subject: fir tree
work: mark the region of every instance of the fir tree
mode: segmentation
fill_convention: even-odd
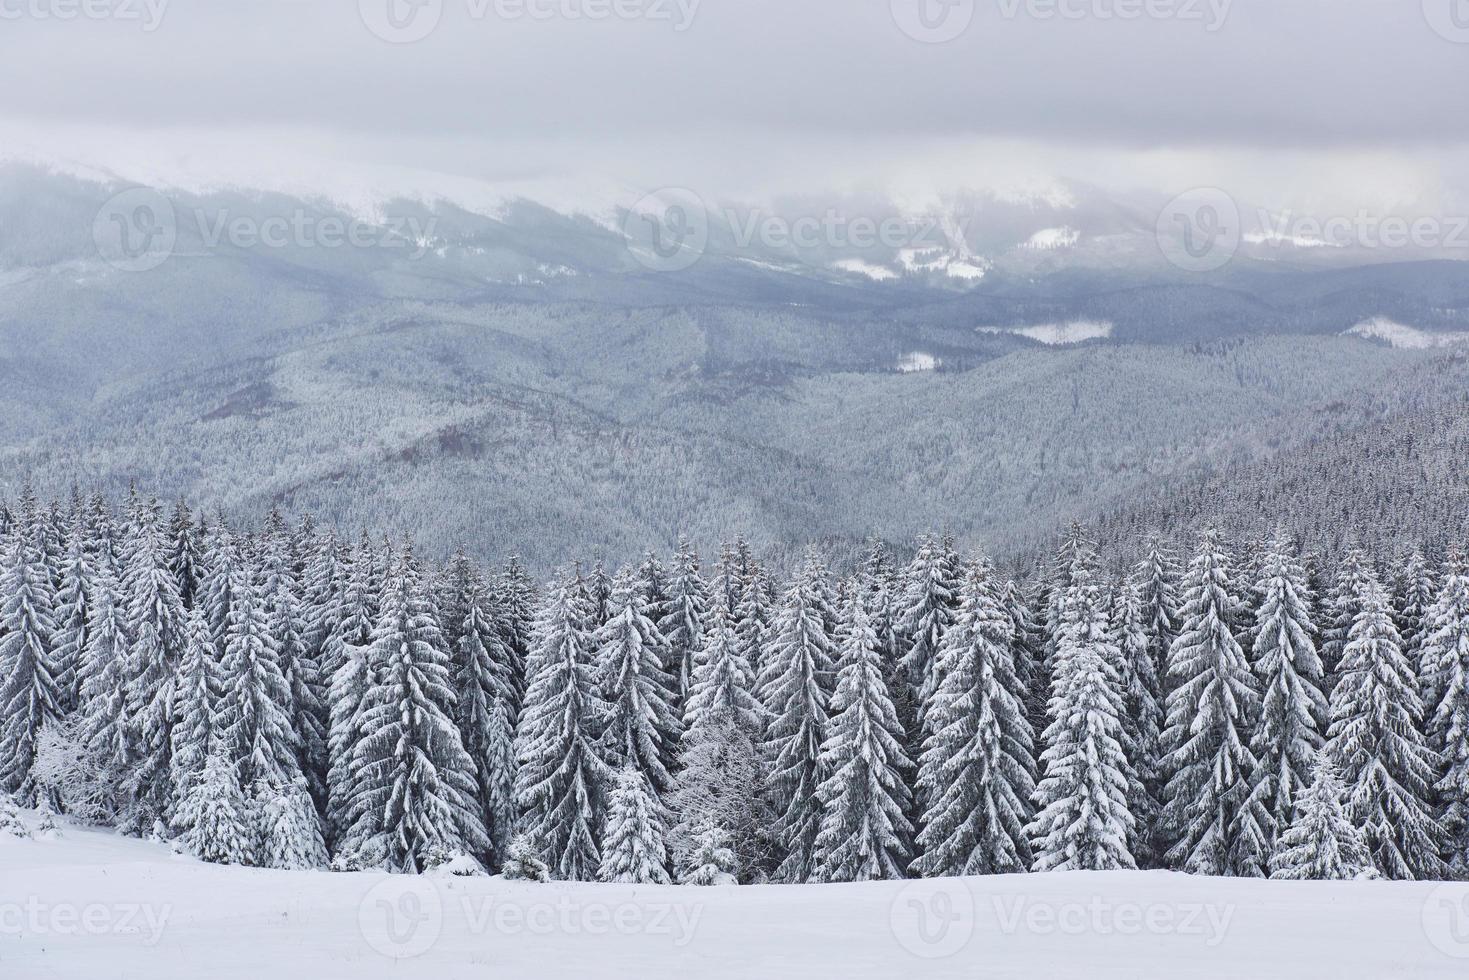
[[[1316,767],[1313,780],[1302,789],[1297,799],[1294,818],[1281,835],[1270,863],[1272,878],[1282,880],[1351,880],[1373,873],[1373,865],[1361,832],[1347,818],[1343,801],[1345,790],[1333,765],[1323,758]]]
[[[1160,868],[1165,847],[1157,835],[1163,785],[1161,778],[1162,729],[1164,718],[1158,678],[1145,622],[1142,598],[1134,583],[1124,581],[1118,587],[1111,614],[1110,637],[1120,656],[1118,666],[1124,698],[1123,744],[1130,768],[1129,809],[1134,818],[1134,828],[1128,847],[1140,868]]]
[[[209,755],[202,777],[192,784],[179,802],[175,819],[178,826],[185,828],[180,838],[187,850],[201,860],[222,864],[251,865],[256,864],[255,835],[235,769],[220,749]]]
[[[171,732],[171,774],[175,812],[171,821],[174,830],[181,833],[188,829],[179,822],[177,804],[183,801],[198,780],[202,779],[209,758],[219,743],[216,733],[216,710],[223,693],[220,663],[206,621],[197,608],[188,615],[185,655],[179,669],[175,693],[174,717]]]
[[[761,796],[764,776],[759,747],[763,730],[763,709],[753,695],[753,673],[722,609],[715,607],[686,708],[677,774],[667,802],[677,820],[670,836],[674,854],[682,873],[690,873],[690,854],[700,828],[713,825],[728,829],[729,843],[744,859],[736,862],[752,868],[761,862],[769,816]]]
[[[1424,615],[1420,659],[1425,668],[1419,679],[1432,678],[1424,687],[1440,693],[1438,702],[1427,705],[1429,745],[1441,758],[1441,777],[1436,787],[1448,874],[1459,880],[1469,879],[1469,565],[1457,551],[1448,561],[1440,593]]]
[[[1180,602],[1178,592],[1180,572],[1176,558],[1155,538],[1149,545],[1148,552],[1138,567],[1134,578],[1142,600],[1144,625],[1160,687],[1159,693],[1160,703],[1166,702],[1167,668],[1170,648],[1177,635]]]
[[[605,882],[641,884],[669,884],[664,820],[661,807],[645,773],[639,769],[630,766],[619,771],[614,779],[607,812],[606,829],[601,850],[600,879]]]
[[[35,789],[29,778],[39,734],[44,725],[61,718],[61,695],[56,681],[58,670],[54,655],[54,624],[52,584],[36,534],[34,501],[26,503],[16,541],[11,542],[6,571],[0,581],[0,677],[0,792],[18,793],[23,800],[32,799]]]
[[[779,881],[806,882],[814,871],[815,843],[822,811],[816,792],[824,778],[820,753],[828,734],[828,715],[833,679],[830,638],[826,618],[825,567],[812,552],[791,585],[774,624],[774,638],[759,683],[769,725],[766,750],[769,767],[768,793],[779,814],[773,831],[785,857],[776,873]]]
[[[1026,692],[1014,667],[1012,655],[1013,623],[995,594],[986,565],[976,561],[964,578],[956,620],[942,638],[937,663],[938,684],[927,708],[931,732],[924,743],[917,783],[924,805],[914,871],[925,877],[1009,873],[1027,870],[1032,858],[1026,831],[1032,815],[1031,800],[1035,787],[1034,737],[1025,710]]]
[[[467,582],[455,662],[455,684],[457,695],[457,719],[467,753],[474,762],[479,806],[490,840],[490,854],[494,861],[504,860],[514,826],[515,713],[517,701],[512,655],[490,608],[490,597],[476,571],[471,573]]]
[[[1323,641],[1321,647],[1323,665],[1328,678],[1335,678],[1351,630],[1361,610],[1361,601],[1370,581],[1377,581],[1369,559],[1361,549],[1353,547],[1347,551],[1338,569],[1334,586],[1326,601]]]
[[[589,637],[582,627],[585,615],[573,582],[562,582],[547,595],[533,632],[535,639],[528,668],[530,682],[516,738],[517,770],[515,792],[521,827],[558,879],[593,881],[599,872],[601,861],[596,830],[601,816],[604,787],[611,774],[601,755],[597,738],[608,710],[595,684]]]
[[[695,831],[689,862],[688,872],[680,877],[680,884],[699,886],[727,886],[737,884],[738,866],[734,851],[730,846],[730,835],[719,826],[707,824]]]
[[[1321,690],[1323,668],[1315,646],[1311,610],[1313,598],[1304,568],[1296,558],[1293,542],[1281,532],[1272,541],[1263,559],[1257,590],[1263,599],[1254,619],[1253,666],[1262,695],[1262,705],[1251,747],[1255,762],[1249,806],[1255,809],[1264,834],[1260,864],[1247,869],[1248,873],[1263,874],[1278,835],[1291,824],[1299,796],[1316,764],[1328,707]]]
[[[1062,629],[1052,662],[1052,696],[1049,706],[1050,724],[1045,734],[1047,747],[1041,756],[1045,772],[1035,792],[1038,811],[1031,828],[1037,871],[1126,869],[1136,866],[1127,843],[1134,833],[1134,819],[1129,809],[1130,769],[1123,743],[1124,705],[1123,681],[1115,667],[1123,658],[1109,637],[1107,618],[1100,591],[1090,580],[1086,563],[1076,562],[1061,607]]]
[[[298,762],[299,731],[294,727],[291,693],[279,660],[279,651],[268,628],[265,612],[258,598],[257,587],[248,572],[239,569],[231,589],[233,596],[221,665],[222,693],[216,720],[226,757],[233,763],[244,787],[261,781],[284,787],[300,773]]]
[[[118,586],[110,558],[102,557],[98,561],[89,593],[89,610],[87,634],[78,668],[79,705],[77,730],[88,754],[111,784],[111,799],[103,806],[115,806],[120,802],[122,777],[126,769],[130,747],[127,731],[127,711],[124,673],[127,639]]]
[[[1256,865],[1265,837],[1247,809],[1250,776],[1256,765],[1247,741],[1258,709],[1258,696],[1247,659],[1233,633],[1237,605],[1229,560],[1223,551],[1217,531],[1209,530],[1202,537],[1199,551],[1185,576],[1181,631],[1170,651],[1167,726],[1164,734],[1166,783],[1163,825],[1173,842],[1167,858],[1172,866],[1191,873],[1220,875],[1237,874]]]
[[[937,681],[934,665],[943,636],[954,619],[958,581],[942,543],[926,536],[920,539],[918,549],[906,572],[899,621],[905,645],[901,666],[904,682],[897,694],[899,716],[915,741],[925,732],[923,706],[930,700]]]
[[[360,716],[361,735],[352,755],[359,772],[354,789],[360,800],[352,835],[360,844],[358,853],[391,869],[419,872],[436,853],[460,851],[481,852],[489,846],[476,798],[475,766],[463,747],[453,716],[455,701],[448,654],[434,609],[410,549],[396,560],[383,592],[378,618],[367,655],[369,681]]]
[[[614,770],[633,766],[646,776],[656,799],[668,790],[671,782],[670,770],[682,726],[673,706],[676,700],[675,681],[664,669],[667,642],[649,617],[631,576],[625,573],[618,576],[609,619],[592,638],[596,649],[596,674],[602,695],[608,706],[603,733],[604,758]]]
[[[134,511],[124,543],[122,592],[126,606],[127,633],[130,643],[123,661],[123,687],[126,704],[127,761],[132,768],[126,786],[132,814],[125,829],[142,834],[170,810],[171,780],[169,766],[174,678],[186,644],[183,608],[157,525],[156,505],[140,503]]]
[[[259,864],[264,867],[285,870],[308,870],[326,867],[328,855],[315,805],[305,777],[298,775],[283,786],[268,781],[257,784],[257,799],[255,809],[259,816],[257,855]]]
[[[511,839],[506,859],[502,868],[502,875],[506,880],[525,881],[544,883],[550,880],[549,870],[546,864],[535,851],[528,835],[518,834]]]
[[[912,829],[906,814],[910,801],[904,773],[911,765],[903,746],[904,734],[887,690],[883,658],[859,593],[848,599],[842,631],[840,667],[831,704],[830,733],[823,747],[820,766],[826,777],[817,792],[824,811],[815,844],[814,879],[831,882],[902,879],[909,860]]]
[[[176,503],[168,530],[169,545],[168,566],[175,578],[180,599],[186,608],[192,608],[200,577],[200,563],[193,519],[186,503],[181,497]]]
[[[66,556],[55,603],[54,657],[56,666],[60,710],[64,715],[76,710],[80,701],[80,670],[87,638],[87,623],[90,611],[89,596],[92,587],[93,561],[89,553],[84,517],[79,511],[73,520],[68,534]]]
[[[704,627],[710,604],[708,589],[700,574],[698,555],[686,540],[681,539],[673,561],[668,588],[667,610],[657,625],[668,644],[668,668],[674,675],[679,698],[684,697],[692,682],[696,654],[702,643]]]
[[[1439,832],[1427,801],[1439,761],[1420,734],[1422,710],[1413,672],[1403,652],[1386,591],[1368,570],[1352,604],[1360,610],[1348,635],[1331,701],[1331,724],[1328,734],[1330,758],[1341,771],[1347,790],[1348,819],[1362,829],[1375,865],[1388,878],[1403,880],[1432,879],[1443,871],[1438,854]]]

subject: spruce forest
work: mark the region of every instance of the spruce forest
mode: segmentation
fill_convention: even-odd
[[[984,554],[961,554],[941,535],[923,535],[901,554],[878,543],[840,572],[815,546],[781,578],[737,536],[714,557],[685,546],[614,570],[585,555],[542,583],[514,556],[491,568],[459,553],[440,563],[399,542],[275,514],[251,528],[132,494],[116,508],[100,494],[45,505],[29,490],[0,516],[0,824],[20,806],[161,840],[209,862],[283,869],[498,872],[512,879],[691,884],[839,882],[1067,870],[1170,869],[1198,874],[1293,879],[1469,879],[1469,561],[1463,552],[1383,554],[1350,547],[1328,566],[1282,531],[1263,542],[1236,542],[1203,525],[1184,540],[1130,542],[1122,565],[1074,526],[1025,580],[1008,580]]]

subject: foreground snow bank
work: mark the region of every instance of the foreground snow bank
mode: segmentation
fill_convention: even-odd
[[[280,872],[212,866],[173,854],[163,845],[63,826],[64,837],[51,840],[0,839],[0,978],[329,980],[333,978],[737,978],[1088,978],[1324,978],[1461,978],[1469,974],[1469,886],[1364,882],[1320,884],[1196,878],[1165,873],[1056,874],[833,886],[708,888],[512,883],[493,878]]]

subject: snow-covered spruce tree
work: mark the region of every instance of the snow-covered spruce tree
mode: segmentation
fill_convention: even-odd
[[[200,578],[200,558],[193,519],[185,500],[181,497],[175,505],[168,529],[168,565],[176,580],[181,601],[186,608],[192,608]]]
[[[1167,665],[1171,646],[1177,635],[1178,617],[1180,605],[1179,588],[1181,574],[1176,557],[1155,538],[1149,544],[1147,553],[1136,569],[1134,579],[1142,599],[1144,624],[1160,686],[1160,703],[1166,702],[1167,690]]]
[[[328,754],[328,730],[327,685],[314,652],[308,648],[303,632],[306,622],[302,612],[301,591],[290,537],[277,514],[275,527],[263,541],[259,597],[264,609],[267,630],[289,693],[290,724],[296,736],[297,771],[305,778],[315,804],[322,807],[327,797]]]
[[[454,659],[457,700],[456,717],[466,751],[474,763],[479,807],[490,841],[489,861],[494,865],[504,861],[514,828],[515,713],[517,701],[512,655],[491,609],[491,598],[477,571],[471,568],[462,602],[458,644]]]
[[[1420,733],[1422,710],[1413,670],[1402,650],[1386,590],[1368,570],[1353,604],[1361,609],[1347,638],[1330,704],[1331,724],[1328,733],[1328,753],[1342,775],[1347,791],[1347,816],[1361,829],[1375,865],[1387,877],[1400,880],[1433,879],[1443,872],[1438,850],[1441,835],[1428,801],[1439,760]]]
[[[119,589],[110,557],[98,558],[89,594],[89,613],[87,634],[78,668],[79,701],[76,726],[77,734],[109,790],[100,807],[110,813],[120,804],[129,751],[126,702],[123,673],[127,643],[124,611],[120,604]]]
[[[327,531],[305,542],[306,553],[302,577],[300,609],[302,642],[307,652],[316,664],[321,680],[323,702],[329,701],[330,680],[340,664],[341,647],[339,641],[345,573],[342,557],[344,552],[334,535]]]
[[[506,880],[527,881],[544,883],[550,880],[549,870],[546,864],[536,853],[528,835],[518,834],[511,839],[506,858],[503,863],[501,873]]]
[[[233,595],[221,665],[221,695],[215,717],[223,751],[235,767],[243,787],[250,791],[258,780],[279,787],[287,785],[300,773],[298,762],[299,733],[293,726],[291,694],[253,577],[246,569],[238,569],[230,590]]]
[[[58,670],[54,655],[54,623],[52,583],[37,536],[34,500],[28,497],[15,538],[10,542],[4,574],[0,579],[0,792],[16,793],[24,803],[33,800],[35,787],[29,778],[41,727],[61,718],[61,696],[56,681]]]
[[[647,777],[651,791],[658,800],[670,788],[673,760],[681,732],[681,722],[673,707],[678,697],[675,680],[663,668],[669,661],[665,639],[648,615],[631,573],[623,572],[618,576],[609,606],[609,618],[592,639],[596,650],[595,670],[598,685],[608,706],[602,737],[605,761],[614,769],[635,768]]]
[[[1134,830],[1128,846],[1138,866],[1145,869],[1161,867],[1165,847],[1158,837],[1158,825],[1161,808],[1162,781],[1160,777],[1163,715],[1159,682],[1145,624],[1142,600],[1135,584],[1124,581],[1118,585],[1113,600],[1109,627],[1111,641],[1119,653],[1118,669],[1124,695],[1123,743],[1129,764],[1129,809],[1134,818]]]
[[[1448,876],[1469,881],[1469,563],[1456,551],[1448,561],[1439,595],[1423,617],[1421,660],[1432,682],[1423,686],[1440,693],[1438,702],[1427,706],[1430,717],[1427,727],[1430,745],[1439,756],[1441,777],[1436,788]]]
[[[532,632],[538,601],[536,588],[517,555],[508,559],[496,583],[494,592],[498,623],[511,658],[516,685],[515,711],[518,717],[529,682],[527,667],[532,640]]]
[[[815,845],[814,880],[840,882],[898,879],[904,877],[911,853],[912,826],[906,814],[911,800],[904,773],[912,766],[902,743],[905,736],[888,693],[882,654],[859,592],[852,591],[840,629],[841,649],[835,692],[831,700],[829,734],[823,747],[820,766],[825,778],[817,792],[823,811]]]
[[[606,882],[644,884],[670,884],[663,809],[645,773],[637,768],[630,766],[618,771],[613,780],[601,850],[600,880]]]
[[[54,653],[60,709],[64,715],[77,710],[80,699],[80,667],[86,642],[89,611],[89,596],[93,575],[93,561],[89,552],[84,513],[77,512],[71,522],[67,537],[65,561],[61,571],[60,587],[55,598],[55,622]]]
[[[759,678],[772,632],[776,604],[773,598],[773,589],[768,574],[759,564],[752,561],[747,576],[742,584],[740,597],[730,625],[734,632],[734,643],[755,678]]]
[[[954,620],[959,582],[942,542],[929,536],[919,538],[918,548],[904,575],[903,595],[900,602],[899,625],[905,647],[901,664],[902,683],[894,694],[896,708],[912,742],[918,742],[926,733],[924,707],[930,700],[937,681],[934,665],[943,636]]]
[[[1033,733],[1026,714],[1025,690],[1012,662],[1013,623],[995,592],[986,564],[978,560],[967,571],[960,590],[957,616],[940,645],[936,667],[938,684],[928,706],[930,732],[919,761],[918,788],[924,803],[913,870],[924,877],[1011,873],[1028,870],[1032,858],[1027,831],[1031,818],[1036,776]]]
[[[653,551],[647,551],[637,569],[637,587],[648,615],[655,623],[659,623],[666,612],[668,599],[667,575],[661,562]]]
[[[1326,599],[1322,626],[1323,638],[1320,651],[1324,669],[1329,680],[1334,680],[1353,626],[1361,610],[1361,601],[1369,583],[1378,581],[1371,561],[1362,549],[1353,547],[1346,552],[1338,568],[1333,588]]]
[[[1421,665],[1423,642],[1427,638],[1426,617],[1439,594],[1439,585],[1427,560],[1421,550],[1415,548],[1403,563],[1394,579],[1393,597],[1395,618],[1402,638],[1404,651],[1414,665]],[[1424,679],[1420,671],[1420,693],[1423,697],[1426,712],[1431,715],[1433,705],[1437,705],[1437,693],[1423,686]]]
[[[712,824],[706,824],[695,831],[689,856],[687,872],[680,877],[680,884],[698,886],[729,886],[738,884],[739,867],[736,855],[730,844],[730,835],[722,828]]]
[[[670,571],[666,611],[656,626],[668,642],[668,666],[675,679],[679,700],[685,696],[692,682],[696,654],[702,643],[704,629],[710,606],[708,588],[700,573],[698,556],[690,543],[681,538]]]
[[[773,834],[782,856],[775,876],[777,880],[796,883],[808,881],[814,871],[815,844],[822,811],[817,791],[825,776],[821,763],[821,750],[829,733],[829,706],[834,679],[832,641],[827,629],[827,572],[818,555],[811,551],[788,589],[772,629],[773,636],[758,685],[768,721],[766,755],[769,773],[767,789],[772,806],[778,811]]]
[[[1271,878],[1283,880],[1351,880],[1373,873],[1374,868],[1362,834],[1347,817],[1344,802],[1345,789],[1332,763],[1323,756],[1316,767],[1312,780],[1302,788],[1296,802],[1293,820],[1280,836],[1270,862]]]
[[[666,800],[675,821],[670,833],[671,850],[682,877],[692,874],[694,839],[702,827],[717,826],[729,834],[729,845],[739,853],[738,866],[753,869],[763,863],[770,810],[762,798],[764,774],[760,750],[763,728],[763,709],[753,695],[754,675],[722,609],[716,607],[709,623],[686,708],[676,777]]]
[[[1046,723],[1046,707],[1049,697],[1050,680],[1047,665],[1045,627],[1038,619],[1034,602],[1019,583],[1012,580],[1005,583],[999,599],[1012,625],[1011,649],[1015,672],[1023,689],[1025,710],[1033,732],[1043,731]]]
[[[595,681],[589,635],[581,628],[585,614],[573,580],[555,583],[544,600],[532,633],[533,642],[528,669],[530,683],[516,736],[516,802],[520,817],[517,825],[529,838],[536,853],[547,863],[553,876],[565,880],[595,881],[601,865],[597,831],[602,815],[605,787],[612,774],[602,757],[598,740],[608,710]]]
[[[256,784],[257,798],[253,808],[257,815],[257,861],[263,867],[285,870],[309,870],[325,867],[328,861],[328,853],[322,834],[320,820],[305,776],[298,775],[283,786],[267,780]]]
[[[1275,850],[1276,837],[1291,824],[1298,798],[1316,764],[1329,707],[1321,690],[1324,670],[1316,650],[1311,609],[1314,601],[1304,568],[1299,562],[1293,541],[1283,531],[1277,533],[1265,552],[1256,589],[1262,600],[1254,620],[1252,662],[1261,695],[1261,708],[1251,745],[1255,761],[1249,804],[1260,820],[1264,838],[1263,864]],[[1240,872],[1260,875],[1265,867],[1253,867]]]
[[[1052,663],[1052,696],[1049,706],[1050,724],[1045,734],[1046,748],[1040,758],[1045,771],[1034,794],[1038,810],[1030,829],[1035,854],[1034,870],[1127,870],[1136,866],[1128,845],[1135,820],[1128,807],[1131,773],[1124,747],[1123,727],[1125,715],[1123,682],[1116,669],[1122,654],[1110,639],[1105,601],[1085,562],[1075,563],[1061,608],[1061,620],[1066,624],[1058,636]]]
[[[863,561],[857,584],[857,588],[875,635],[886,681],[891,695],[895,684],[901,683],[898,674],[905,647],[900,624],[902,610],[898,579],[885,545],[879,541],[874,541]],[[907,734],[905,726],[904,741],[907,748]]]
[[[478,805],[474,763],[465,751],[454,719],[455,701],[448,654],[434,609],[411,549],[405,549],[395,562],[383,589],[378,617],[367,656],[369,682],[359,718],[360,736],[352,756],[359,773],[353,788],[359,799],[351,835],[364,862],[406,872],[420,872],[436,854],[459,851],[479,853],[487,849],[488,841]]]
[[[202,777],[194,782],[179,802],[175,815],[176,824],[184,829],[181,838],[186,849],[201,860],[223,864],[252,865],[256,863],[256,831],[249,818],[246,804],[235,769],[220,748],[209,755]]]
[[[127,634],[130,642],[123,664],[123,688],[125,694],[129,773],[125,788],[129,798],[129,814],[124,829],[135,834],[147,833],[170,809],[171,778],[169,769],[173,692],[176,672],[187,641],[183,609],[160,532],[156,504],[142,504],[131,519],[123,550],[122,594],[126,605]]]
[[[327,696],[328,718],[327,836],[333,847],[336,865],[348,869],[359,865],[358,848],[366,839],[350,839],[351,827],[359,826],[366,831],[373,825],[356,809],[364,797],[357,789],[361,773],[355,761],[355,748],[364,735],[361,725],[362,707],[372,680],[367,657],[378,601],[373,580],[371,543],[364,534],[343,571],[342,593],[335,614],[336,632],[328,635],[322,662],[335,665],[330,676]]]
[[[0,790],[0,835],[11,838],[24,839],[29,839],[31,835],[29,828],[21,817],[17,804],[9,793]]]
[[[1234,636],[1237,604],[1229,561],[1216,530],[1203,533],[1198,551],[1183,581],[1184,602],[1180,613],[1181,629],[1170,650],[1164,769],[1167,774],[1162,825],[1170,843],[1169,866],[1195,874],[1234,875],[1257,866],[1264,841],[1263,831],[1248,812],[1249,778],[1256,764],[1248,742],[1258,707],[1258,695],[1247,658]]]
[[[211,637],[217,649],[223,650],[226,644],[232,597],[232,587],[238,576],[242,558],[232,530],[221,520],[212,525],[205,537],[205,546],[199,561],[194,605],[202,610],[211,631]]]
[[[206,620],[197,607],[188,614],[186,646],[175,687],[174,716],[171,731],[171,752],[170,767],[174,805],[170,823],[174,832],[185,833],[190,829],[181,821],[181,805],[204,774],[209,759],[219,742],[219,734],[216,729],[216,710],[223,693],[220,662]]]

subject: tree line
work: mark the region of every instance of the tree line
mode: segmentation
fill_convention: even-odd
[[[854,568],[837,575],[814,546],[782,581],[738,538],[705,567],[690,545],[618,569],[575,563],[538,585],[517,558],[490,570],[460,553],[439,564],[406,544],[270,516],[257,527],[238,527],[132,493],[117,512],[100,493],[43,506],[29,490],[0,520],[0,810],[17,802],[165,840],[207,861],[280,868],[497,870],[514,878],[694,883],[842,881],[1080,869],[1167,868],[1202,874],[1296,878],[1469,878],[1469,561],[1457,549],[1431,562],[1420,553],[1385,568],[1355,547],[1327,570],[1282,531],[1235,554],[1217,530],[1198,532],[1185,568],[1167,543],[1149,541],[1136,567],[1110,566],[1081,527],[1072,527],[1037,574],[1017,582],[939,536],[922,536],[902,561],[877,542]]]

